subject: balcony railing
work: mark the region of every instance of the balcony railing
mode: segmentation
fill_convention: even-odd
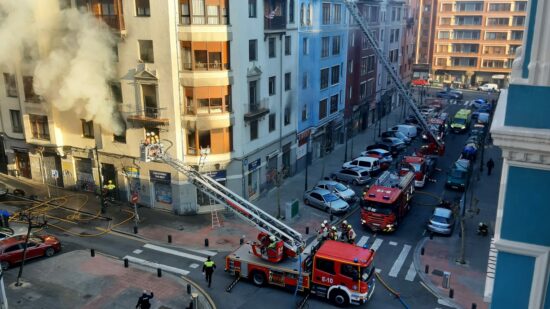
[[[229,63],[223,63],[217,62],[211,63],[199,62],[196,62],[192,63],[183,63],[183,69],[186,70],[210,71],[212,71],[229,70],[230,68]]]
[[[160,118],[160,113],[162,109],[155,107],[147,107],[143,110],[139,110],[127,116],[128,121],[145,125],[164,126],[169,124],[169,118]]]
[[[198,16],[196,15],[192,16],[188,15],[184,15],[180,16],[180,24],[183,25],[227,25],[229,22],[228,16],[219,14],[218,15]]]
[[[114,15],[99,15],[98,18],[102,20],[110,27],[115,30],[121,31],[125,30],[125,26],[123,17],[122,16]]]
[[[215,105],[211,104],[208,106],[194,106],[190,105],[186,106],[186,114],[191,115],[197,115],[214,114],[218,114],[231,112],[231,109],[229,105]]]
[[[272,18],[264,18],[264,30],[282,30],[286,28],[286,16],[275,16]]]
[[[248,110],[249,111],[244,114],[244,119],[245,121],[249,121],[260,118],[261,117],[269,113],[269,107],[268,109],[267,99],[264,99],[254,103],[250,103],[248,106]]]

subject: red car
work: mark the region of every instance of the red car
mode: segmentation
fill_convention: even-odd
[[[6,238],[0,241],[0,265],[4,271],[11,266],[22,261],[23,259],[23,250],[25,246],[26,235],[15,236]],[[38,257],[45,256],[50,257],[61,250],[61,243],[56,237],[49,235],[31,235],[27,244],[26,259],[32,259]]]

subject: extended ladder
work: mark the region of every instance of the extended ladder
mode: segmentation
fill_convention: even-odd
[[[144,157],[145,161],[160,161],[164,162],[185,175],[194,186],[218,202],[224,205],[244,220],[249,222],[254,225],[261,231],[274,236],[283,241],[285,247],[298,254],[304,250],[305,242],[301,234],[293,229],[254,205],[239,195],[230,190],[209,176],[201,174],[191,167],[176,159],[171,158],[164,150],[162,144],[156,143],[157,144],[142,145],[144,153]]]
[[[344,0],[344,3],[355,20],[359,25],[363,33],[366,37],[368,41],[375,51],[380,61],[381,61],[398,90],[399,93],[404,100],[413,111],[424,131],[429,132],[433,139],[434,143],[436,143],[438,147],[442,146],[441,142],[437,140],[436,136],[429,127],[423,116],[420,112],[414,99],[408,92],[399,76],[380,48],[372,35],[368,30],[360,15],[359,10],[356,4],[353,0]]]

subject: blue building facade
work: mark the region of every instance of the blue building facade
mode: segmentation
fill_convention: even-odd
[[[298,135],[297,162],[297,170],[304,169],[308,152],[310,158],[315,159],[323,156],[332,150],[337,143],[342,143],[344,130],[343,113],[345,105],[348,17],[348,12],[342,1],[336,0],[319,1],[315,0],[300,0],[299,5],[299,20],[298,78],[297,131]]]
[[[491,131],[495,144],[503,149],[503,169],[498,204],[495,232],[495,246],[498,250],[495,277],[487,280],[485,295],[487,301],[491,301],[491,308],[550,308],[549,287],[550,261],[550,195],[550,87],[550,34],[546,20],[550,14],[550,1],[530,0],[528,9],[527,32],[521,49],[517,52],[513,67],[509,90],[503,90],[500,96]]]

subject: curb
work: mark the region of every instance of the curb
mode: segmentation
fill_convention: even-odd
[[[424,236],[417,244],[414,251],[413,260],[415,269],[423,284],[429,291],[432,294],[439,299],[443,300],[449,305],[453,307],[458,309],[463,308],[450,298],[444,295],[440,292],[438,287],[425,275],[424,271],[420,262],[420,253],[421,249],[429,238]]]

